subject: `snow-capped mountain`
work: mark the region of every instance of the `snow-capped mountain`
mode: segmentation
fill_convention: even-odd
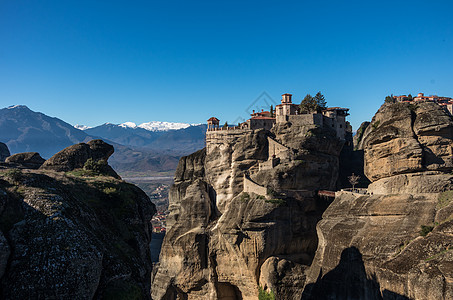
[[[132,122],[126,122],[119,125],[120,126],[126,128],[142,128],[149,131],[162,131],[175,130],[184,129],[192,125],[186,123],[166,122],[156,121],[152,121],[150,122],[143,123],[139,125],[137,125]]]
[[[86,130],[91,128],[93,128],[88,126],[84,125],[77,124],[73,127],[80,130]]]
[[[204,147],[207,124],[192,125],[181,123],[159,122],[152,122],[142,124],[138,126],[131,122],[127,122],[120,125],[106,124],[92,128],[82,125],[73,126],[55,117],[51,117],[39,112],[34,112],[24,105],[15,105],[0,109],[0,141],[7,144],[11,154],[34,151],[39,152],[43,158],[49,158],[57,152],[71,145],[100,138],[114,145],[116,151],[108,161],[118,172],[166,172],[175,170],[180,156],[189,154]],[[145,124],[152,130],[145,129]]]
[[[127,146],[138,147],[163,151],[167,151],[188,152],[184,154],[193,152],[204,147],[204,140],[206,129],[206,125],[193,125],[182,123],[160,122],[155,121],[138,125],[132,122],[126,122],[118,125],[110,123],[105,124],[84,130],[85,133],[91,136],[95,136]]]
[[[193,126],[202,125],[200,124],[192,124],[184,123],[170,122],[154,121],[143,123],[139,125],[133,122],[126,122],[116,125],[117,124],[108,123],[102,124],[105,125],[114,126],[118,126],[122,128],[128,128],[135,129],[140,128],[144,129],[148,131],[157,132],[184,129]],[[76,124],[74,127],[81,130],[86,130],[92,128],[94,128],[83,125]]]

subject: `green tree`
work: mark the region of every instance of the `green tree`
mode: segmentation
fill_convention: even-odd
[[[408,97],[407,97],[409,101],[412,101],[413,100],[413,96],[410,94],[408,94]]]
[[[314,99],[316,100],[316,104],[318,105],[318,111],[321,111],[327,108],[327,103],[325,99],[324,95],[322,95],[320,91],[315,95]]]
[[[300,108],[301,112],[310,113],[318,111],[319,107],[316,101],[316,99],[309,94],[307,94],[300,104]]]
[[[226,121],[224,125],[223,124],[223,129],[227,129],[228,128],[228,124]]]
[[[274,117],[274,113],[273,106],[272,104],[270,107],[270,116],[273,117]]]
[[[395,98],[394,100],[393,95],[389,96],[386,96],[385,99],[385,103],[395,103]]]

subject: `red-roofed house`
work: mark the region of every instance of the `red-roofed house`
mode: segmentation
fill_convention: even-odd
[[[215,117],[211,117],[211,118],[207,120],[208,130],[210,129],[214,129],[219,127],[219,122],[220,120]]]

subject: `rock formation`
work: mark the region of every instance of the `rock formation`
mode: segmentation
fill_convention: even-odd
[[[71,171],[75,169],[86,167],[85,164],[90,159],[94,164],[98,164],[101,172],[120,179],[119,175],[107,164],[107,160],[114,152],[114,147],[101,140],[92,140],[87,143],[81,143],[68,147],[57,153],[45,162],[41,167],[41,169],[59,171]]]
[[[10,152],[6,144],[0,142],[0,162],[4,162],[6,158],[10,156]]]
[[[410,173],[429,170],[440,171],[447,171],[453,169],[452,143],[453,133],[453,120],[440,106],[432,102],[423,102],[418,104],[404,103],[386,104],[381,107],[364,133],[363,141],[365,152],[365,173],[371,181],[399,174]]]
[[[99,175],[92,173],[65,173],[43,168],[38,170],[9,168],[6,163],[0,166],[0,299],[87,299],[114,298],[149,299],[151,268],[149,245],[151,237],[151,226],[149,221],[155,212],[155,207],[143,191],[132,185],[105,174]],[[63,167],[63,160],[47,166],[60,166],[62,171],[83,165],[83,158],[106,159],[112,152],[106,143],[94,142],[85,146],[79,145],[62,151],[67,154],[68,167]]]
[[[363,150],[363,138],[365,130],[367,129],[370,124],[370,122],[368,121],[364,121],[366,122],[363,122],[357,130],[357,131],[353,138],[353,145],[355,150]]]
[[[273,290],[283,299],[300,299],[305,279],[304,271],[311,263],[317,244],[315,226],[328,203],[314,196],[314,191],[320,188],[334,189],[338,175],[338,157],[343,144],[328,127],[324,128],[314,125],[299,125],[289,122],[275,126],[271,132],[263,130],[239,130],[207,133],[207,148],[181,159],[175,177],[175,183],[170,192],[170,215],[167,222],[167,232],[162,247],[159,266],[153,279],[152,292],[153,299],[190,299],[194,298],[213,299],[257,299],[259,284],[267,291]]]
[[[400,103],[383,105],[365,131],[361,142],[365,153],[365,173],[373,183],[368,188],[368,195],[348,192],[337,192],[334,202],[328,207],[317,227],[319,242],[315,257],[308,273],[303,299],[449,299],[453,298],[453,246],[451,237],[453,225],[453,183],[452,166],[453,124],[452,119],[437,103],[423,102],[418,104]]]
[[[340,150],[343,145],[329,129],[289,122],[275,125],[270,132],[262,130],[208,131],[206,149],[181,159],[171,192],[169,226],[162,248],[159,267],[153,279],[152,290],[153,299],[257,299],[259,287],[266,292],[272,291],[279,299],[453,299],[453,189],[452,160],[453,120],[437,103],[422,102],[388,104],[382,106],[369,125],[363,125],[361,137],[356,139],[356,152],[341,157],[364,166],[364,173],[371,182],[366,192],[339,191],[331,204],[314,195],[314,191],[321,189],[334,190],[337,183]]]
[[[23,153],[18,153],[11,156],[7,157],[5,161],[6,163],[15,164],[25,168],[36,169],[37,169],[46,161],[36,152],[27,152]]]

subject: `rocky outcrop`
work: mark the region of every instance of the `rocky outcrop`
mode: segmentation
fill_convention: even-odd
[[[398,296],[413,299],[449,299],[453,296],[452,271],[453,256],[449,250],[451,246],[452,210],[452,203],[447,204],[450,213],[437,220],[443,224],[437,226],[433,232],[424,237],[420,236],[421,226],[434,226],[436,217],[439,212],[439,193],[412,195],[408,194],[361,196],[346,192],[339,194],[323,215],[323,219],[318,224],[318,249],[309,273],[303,299],[337,298],[386,299]]]
[[[314,197],[314,190],[320,188],[334,188],[338,174],[338,157],[343,143],[328,128],[324,130],[316,126],[298,126],[288,122],[272,131],[254,130],[213,132],[207,135],[207,148],[181,159],[175,177],[175,182],[170,192],[170,214],[167,224],[167,231],[162,247],[159,265],[153,280],[152,299],[190,299],[194,298],[213,299],[257,299],[259,284],[266,291],[272,290],[283,299],[300,299],[305,279],[304,271],[311,263],[317,244],[315,226],[328,202]],[[243,192],[244,176],[269,192],[265,195]],[[276,165],[265,163],[272,158],[276,158]],[[271,144],[281,149],[277,154]]]
[[[0,162],[4,162],[6,158],[10,156],[10,152],[6,144],[0,142]]]
[[[143,191],[132,185],[111,177],[86,175],[82,178],[77,175],[44,170],[14,169],[3,168],[0,172],[0,299],[75,299],[126,298],[149,299],[151,268],[149,245],[151,234],[150,220],[155,211],[155,207]]]
[[[206,149],[181,159],[170,195],[170,225],[163,243],[159,267],[153,279],[152,290],[153,299],[257,299],[259,286],[266,292],[272,291],[278,299],[451,299],[453,289],[451,240],[453,221],[453,180],[451,160],[452,120],[436,103],[406,104],[406,102],[382,106],[368,127],[364,126],[362,138],[356,142],[365,156],[344,155],[349,161],[364,164],[365,174],[372,182],[366,195],[345,191],[337,192],[334,202],[326,209],[329,202],[313,195],[317,189],[334,190],[337,184],[340,152],[343,145],[328,128],[288,123],[277,124],[271,131],[208,131]],[[255,192],[244,193],[244,184],[249,184],[246,190]]]
[[[368,127],[370,124],[370,122],[368,121],[364,121],[357,130],[356,133],[353,138],[353,144],[354,150],[363,150],[363,138],[365,131]]]
[[[37,169],[46,161],[36,152],[26,152],[24,153],[18,153],[13,155],[6,158],[5,162],[8,163],[12,164],[16,164],[24,168]]]
[[[372,182],[365,195],[343,191],[337,193],[334,201],[324,213],[317,227],[319,243],[313,263],[309,269],[302,299],[449,299],[453,297],[453,261],[451,236],[453,223],[453,180],[451,158],[451,151],[453,136],[453,123],[451,117],[437,104],[430,102],[414,104],[404,103],[386,104],[381,107],[365,131],[361,142],[365,153],[365,173]]]
[[[438,171],[453,171],[452,151],[453,139],[453,120],[440,106],[432,102],[422,102],[417,104],[407,103],[384,104],[375,115],[371,123],[365,131],[362,141],[365,152],[365,174],[372,181],[395,175],[429,170]]]
[[[57,153],[45,162],[41,167],[41,169],[48,170],[61,171],[65,172],[86,167],[87,160],[91,160],[99,169],[99,172],[119,179],[119,176],[107,163],[108,158],[113,154],[114,150],[113,146],[101,140],[93,140],[86,143],[81,143],[68,147]]]

